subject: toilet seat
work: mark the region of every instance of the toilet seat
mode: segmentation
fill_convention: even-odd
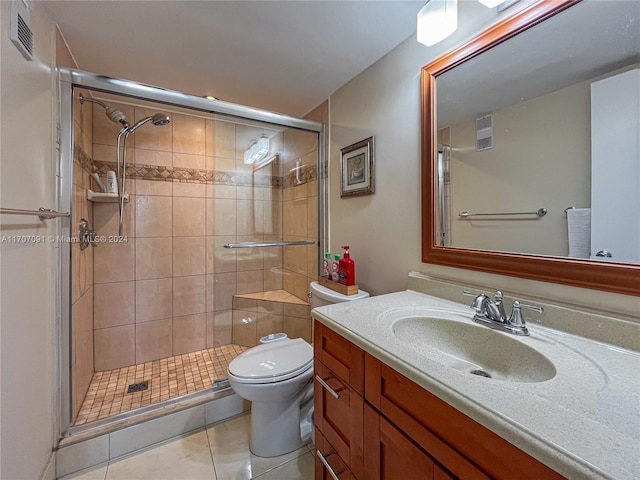
[[[241,354],[229,363],[228,374],[234,377],[237,382],[248,384],[263,384],[280,382],[298,376],[313,367],[313,348],[301,338],[260,345],[252,348]]]

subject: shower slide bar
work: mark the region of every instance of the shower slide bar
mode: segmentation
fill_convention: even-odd
[[[225,244],[223,248],[247,248],[270,247],[292,246],[301,245],[312,245],[316,244],[316,241],[311,240],[307,241],[299,241],[277,242],[247,242],[233,243]]]
[[[42,207],[38,210],[28,210],[18,209],[4,208],[0,208],[0,214],[25,215],[38,216],[41,221],[62,217],[70,217],[70,214],[67,212],[59,212]]]
[[[541,208],[534,212],[512,212],[490,213],[472,213],[465,211],[459,213],[459,216],[463,218],[467,218],[475,216],[502,216],[525,215],[536,215],[539,217],[545,216],[548,212],[546,208]]]

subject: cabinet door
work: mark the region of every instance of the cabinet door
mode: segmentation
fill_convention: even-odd
[[[405,480],[409,479],[432,480],[450,480],[454,479],[447,472],[434,462],[431,457],[384,418],[368,405],[365,405],[365,480]]]
[[[339,455],[347,464],[356,477],[361,478],[361,473],[363,469],[363,398],[355,392],[331,370],[322,363],[316,359],[314,365],[315,381],[314,385],[315,417],[316,426]]]
[[[345,463],[316,427],[315,432],[315,471],[314,480],[334,480],[337,478],[340,480],[356,480]]]

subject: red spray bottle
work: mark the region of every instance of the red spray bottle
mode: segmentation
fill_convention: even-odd
[[[355,262],[351,258],[349,252],[349,245],[341,247],[345,250],[345,252],[342,259],[340,259],[339,266],[339,283],[349,286],[355,285]]]

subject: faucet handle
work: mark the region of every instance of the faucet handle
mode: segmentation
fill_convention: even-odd
[[[517,300],[513,302],[513,307],[511,316],[509,319],[509,324],[514,327],[522,328],[526,328],[524,319],[522,315],[521,310],[523,308],[541,313],[544,311],[542,307],[534,305],[522,304]]]

